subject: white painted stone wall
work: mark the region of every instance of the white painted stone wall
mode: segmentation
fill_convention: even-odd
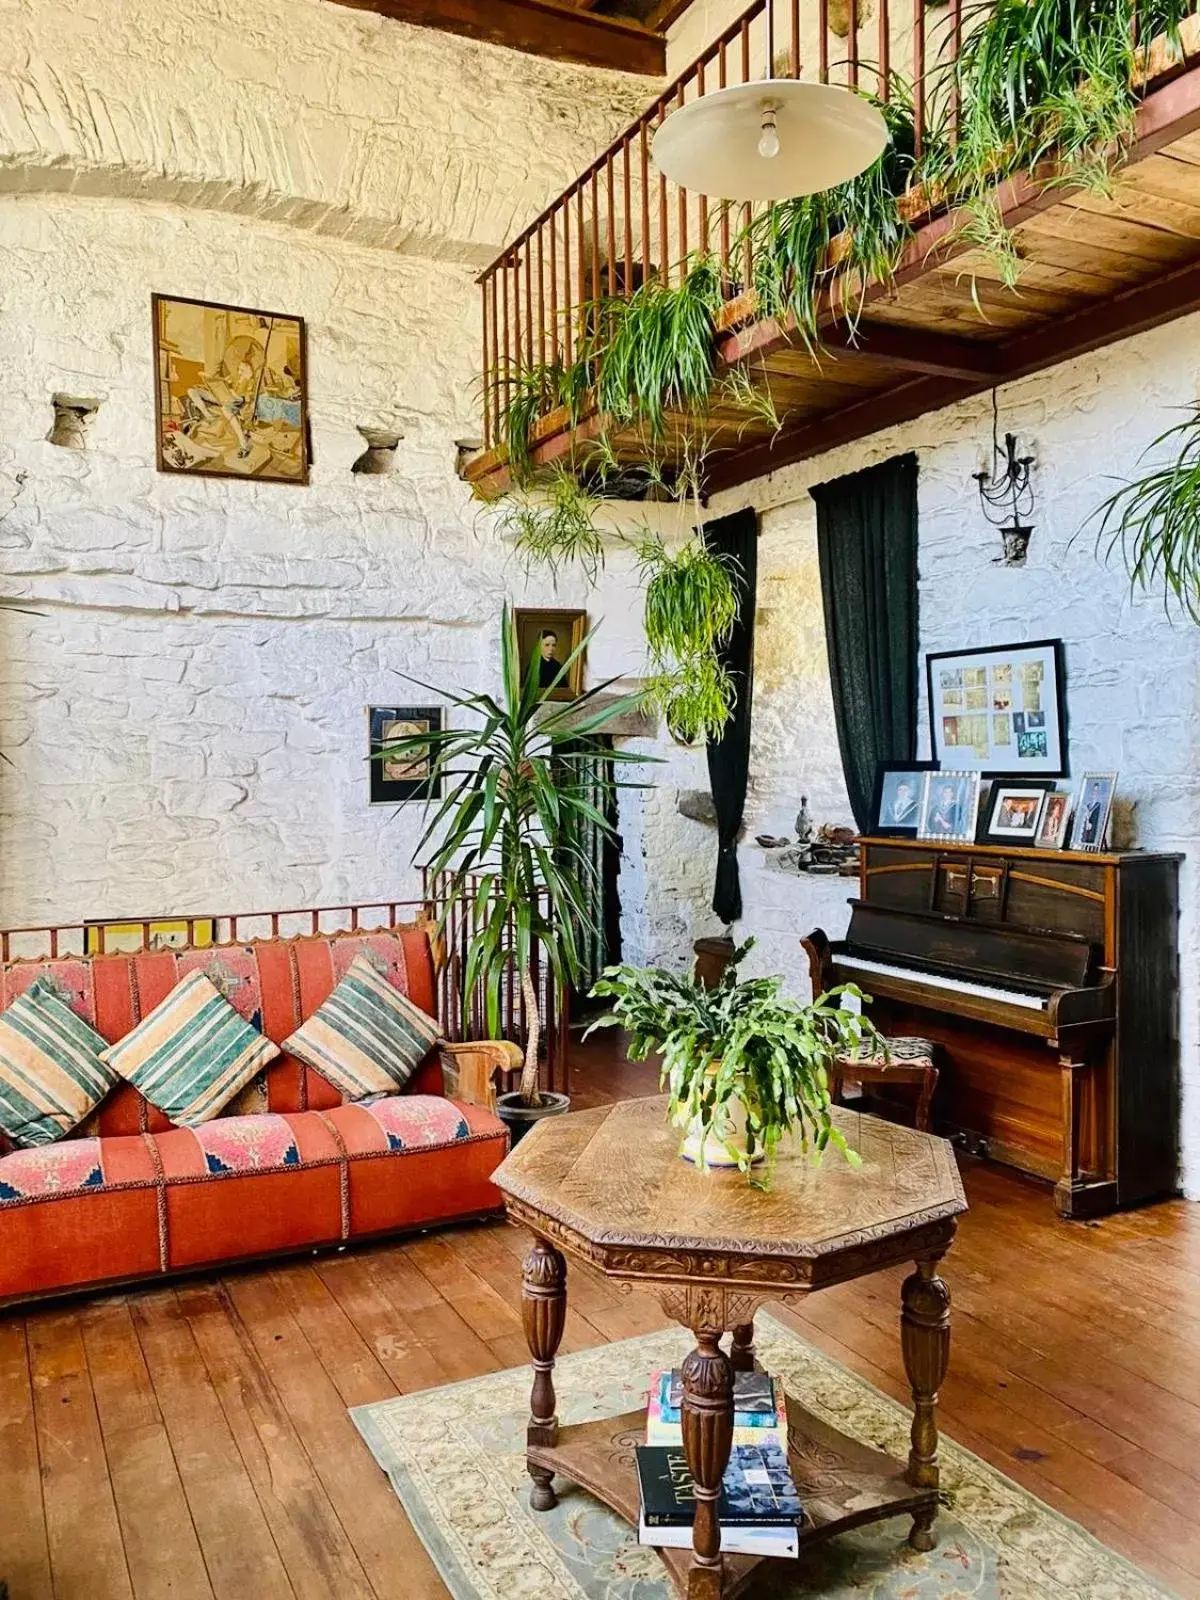
[[[735,933],[756,935],[755,967],[785,973],[800,993],[808,986],[796,940],[817,923],[834,937],[844,932],[850,886],[841,880],[792,877],[768,870],[753,835],[792,832],[798,797],[804,791],[818,820],[850,821],[832,714],[817,572],[815,511],[808,486],[912,449],[919,453],[921,650],[1052,637],[1065,640],[1071,771],[1118,769],[1120,797],[1134,806],[1131,843],[1150,849],[1183,851],[1181,951],[1186,1175],[1189,1192],[1200,1196],[1200,917],[1197,913],[1197,875],[1200,868],[1200,629],[1165,615],[1161,593],[1131,597],[1123,568],[1096,560],[1091,535],[1074,536],[1116,479],[1134,475],[1138,456],[1197,396],[1196,353],[1200,346],[1200,317],[1193,317],[1000,391],[1001,429],[1012,429],[1035,451],[1036,529],[1025,569],[997,567],[998,536],[982,519],[972,478],[991,448],[991,399],[982,396],[791,468],[717,499],[714,515],[752,503],[761,511],[759,622],[751,791],[741,860],[745,915]],[[659,917],[696,935],[715,930],[704,897],[659,910]],[[685,847],[692,825],[678,820],[676,848]]]

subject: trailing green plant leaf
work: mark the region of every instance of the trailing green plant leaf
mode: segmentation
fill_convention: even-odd
[[[717,985],[710,990],[692,978],[660,968],[609,967],[593,988],[592,995],[613,1000],[613,1010],[590,1027],[619,1026],[627,1030],[629,1058],[642,1061],[652,1052],[661,1052],[661,1084],[669,1092],[668,1115],[682,1130],[695,1129],[702,1152],[712,1136],[757,1186],[766,1187],[781,1141],[789,1134],[816,1159],[832,1145],[854,1166],[862,1164],[832,1121],[829,1084],[836,1059],[854,1055],[865,1045],[870,1052],[885,1048],[873,1025],[846,1001],[864,998],[852,984],[833,990],[808,1005],[782,997],[780,977],[739,980],[738,967],[754,943],[750,940],[735,953]],[[726,1110],[735,1099],[744,1105],[746,1116],[745,1150],[731,1146],[722,1133]],[[767,1161],[761,1179],[754,1177],[752,1164],[761,1156]]]
[[[646,703],[659,708],[673,734],[687,743],[719,736],[731,716],[735,696],[733,680],[718,659],[718,651],[730,638],[738,608],[736,561],[713,551],[697,535],[672,554],[659,535],[646,531],[637,549],[638,570],[645,584],[644,625],[651,670],[644,692]]]
[[[1150,467],[1140,478],[1117,489],[1088,520],[1098,521],[1097,548],[1107,561],[1119,547],[1134,587],[1148,590],[1161,580],[1165,587],[1164,601],[1169,607],[1172,595],[1193,621],[1200,622],[1200,405],[1195,405],[1187,417],[1154,440],[1139,460],[1165,453],[1163,464]]]
[[[604,544],[594,521],[599,503],[583,488],[571,466],[557,465],[539,486],[537,482],[504,502],[497,523],[502,534],[510,539],[528,574],[538,567],[548,568],[555,580],[563,567],[578,562],[589,584],[594,585],[604,562]]]
[[[600,410],[622,422],[641,417],[656,438],[664,429],[667,411],[702,412],[707,404],[715,365],[715,316],[724,296],[720,273],[710,257],[698,257],[683,274],[681,283],[670,285],[655,277],[641,286],[627,299],[606,299],[599,313],[597,399]]]

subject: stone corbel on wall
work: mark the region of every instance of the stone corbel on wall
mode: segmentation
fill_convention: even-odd
[[[54,421],[46,440],[52,444],[65,448],[81,451],[86,450],[90,426],[105,397],[78,397],[56,392],[52,397]]]

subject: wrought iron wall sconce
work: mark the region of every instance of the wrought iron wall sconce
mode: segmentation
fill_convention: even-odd
[[[984,469],[974,475],[985,519],[1000,530],[1004,547],[1002,556],[995,558],[995,564],[1017,567],[1025,565],[1033,525],[1030,520],[1035,505],[1030,473],[1035,460],[1032,455],[1020,455],[1017,435],[1005,433],[1003,452],[999,443],[997,395],[992,390],[993,424],[991,471]]]

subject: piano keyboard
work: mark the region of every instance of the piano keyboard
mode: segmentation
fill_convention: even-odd
[[[1048,997],[977,984],[933,973],[929,970],[891,965],[839,952],[836,960],[840,971],[850,974],[861,971],[866,974],[875,973],[919,983],[926,986],[978,997],[1036,1011],[1046,1011]]]

